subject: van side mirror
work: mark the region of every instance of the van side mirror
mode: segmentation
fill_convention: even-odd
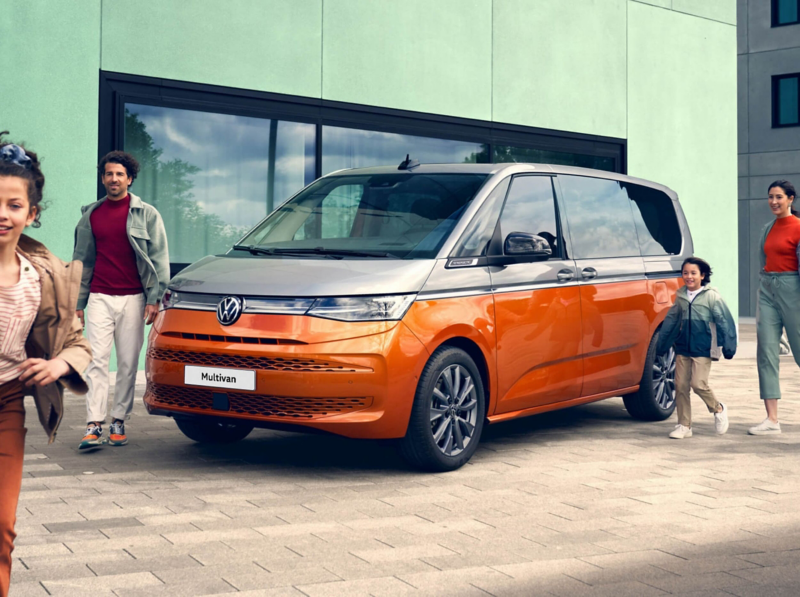
[[[552,255],[552,250],[547,240],[541,236],[520,232],[512,232],[506,238],[504,244],[504,253],[506,256],[521,257],[527,257],[535,259],[549,259]]]

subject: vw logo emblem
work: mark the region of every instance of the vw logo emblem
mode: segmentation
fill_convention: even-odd
[[[228,326],[234,324],[239,318],[243,310],[244,304],[244,300],[234,296],[229,296],[222,299],[218,304],[216,312],[219,323],[224,326]]]

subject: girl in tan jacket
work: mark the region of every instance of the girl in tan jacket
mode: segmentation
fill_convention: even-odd
[[[0,597],[8,597],[16,511],[21,486],[25,433],[24,395],[33,395],[40,420],[52,443],[63,414],[63,386],[77,393],[86,393],[87,387],[80,375],[91,360],[91,352],[75,312],[81,276],[81,264],[66,264],[54,256],[40,243],[22,234],[26,226],[38,226],[44,180],[36,154],[17,145],[3,142],[0,132]]]

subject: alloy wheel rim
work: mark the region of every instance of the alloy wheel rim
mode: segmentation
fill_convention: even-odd
[[[675,403],[675,372],[676,362],[674,349],[671,348],[666,355],[657,356],[653,365],[653,377],[654,397],[656,402],[661,409],[667,410]]]
[[[434,442],[442,453],[447,456],[458,456],[469,444],[473,438],[477,421],[478,409],[477,391],[470,374],[466,368],[458,364],[447,366],[440,374],[433,389],[431,398],[430,415],[431,432]]]

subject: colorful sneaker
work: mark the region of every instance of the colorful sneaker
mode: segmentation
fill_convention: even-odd
[[[776,422],[774,424],[769,418],[765,418],[759,425],[749,428],[748,433],[751,435],[765,435],[780,434],[781,432],[780,424]]]
[[[691,427],[687,427],[680,424],[677,424],[674,429],[669,435],[670,438],[675,439],[682,439],[692,437],[692,431]]]
[[[113,446],[120,446],[125,445],[128,441],[125,431],[124,422],[120,421],[116,421],[110,425],[108,443]]]
[[[718,413],[714,413],[715,423],[715,430],[717,434],[725,434],[727,431],[729,426],[728,413],[727,407],[723,404],[721,404],[722,408],[722,411]]]
[[[86,432],[79,446],[81,450],[89,448],[101,446],[104,442],[102,438],[103,431],[101,425],[94,423],[89,423],[87,426]]]

